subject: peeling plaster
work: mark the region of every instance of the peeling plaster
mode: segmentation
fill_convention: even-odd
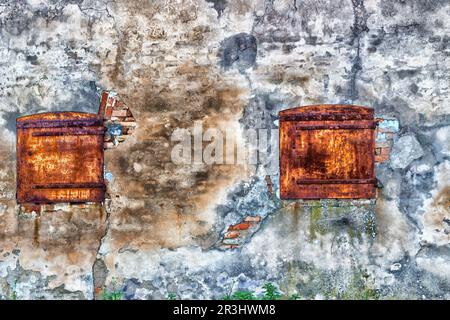
[[[368,288],[376,289],[380,298],[448,298],[448,218],[449,96],[449,5],[447,1],[386,1],[382,0],[296,1],[229,0],[225,1],[123,1],[10,1],[0,4],[0,132],[5,141],[0,147],[0,298],[8,298],[15,289],[18,299],[41,298],[74,299],[96,299],[116,278],[127,299],[166,299],[169,291],[184,299],[220,298],[234,290],[255,290],[268,281],[278,284],[285,295],[297,293],[306,298],[332,298],[350,296]],[[276,129],[278,111],[305,104],[347,102],[374,107],[377,114],[400,121],[393,143],[406,134],[415,137],[424,155],[410,160],[407,166],[392,167],[388,161],[377,165],[377,178],[383,183],[375,207],[344,207],[338,217],[349,215],[350,226],[316,223],[314,218],[340,207],[325,203],[321,211],[277,199],[278,173],[264,166],[177,166],[170,161],[171,135],[176,128],[189,129],[195,120],[202,120],[205,127],[234,128],[241,146],[246,144],[245,129],[256,125]],[[97,87],[114,88],[132,110],[139,127],[125,142],[108,151],[104,162],[113,178],[108,185],[110,200],[101,211],[97,206],[58,206],[46,208],[40,215],[20,211],[15,202],[15,142],[14,121],[17,116],[45,111],[68,110],[95,112],[98,106]],[[259,228],[236,249],[224,250],[216,247],[227,228],[250,216],[261,216]],[[250,52],[234,51],[241,61],[223,64],[223,49],[237,37],[249,40]],[[376,217],[376,235],[356,232],[360,217]],[[267,188],[266,175],[272,182],[272,192]],[[269,156],[277,157],[276,149]]]

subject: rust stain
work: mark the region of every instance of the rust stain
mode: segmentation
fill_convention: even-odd
[[[282,199],[310,199],[333,198],[375,198],[374,152],[374,135],[376,123],[373,119],[373,110],[368,108],[350,105],[314,105],[286,110],[280,112],[280,190]]]
[[[33,244],[37,246],[39,246],[40,240],[39,242],[40,224],[40,212],[37,212],[34,221],[34,227],[33,240]]]
[[[103,223],[104,219],[104,212],[105,214],[103,206],[99,206],[98,208],[99,212],[99,222],[100,224]]]
[[[224,75],[214,62],[198,64],[192,56],[185,57],[169,54],[167,46],[177,51],[192,45],[192,32],[199,23],[193,23],[190,29],[178,23],[168,25],[154,18],[154,13],[159,11],[158,5],[148,3],[143,7],[123,1],[125,7],[137,15],[124,22],[122,30],[127,36],[126,42],[121,42],[120,47],[102,67],[103,83],[118,90],[127,105],[131,105],[138,124],[131,143],[119,145],[105,154],[105,163],[115,178],[109,186],[111,200],[111,249],[117,250],[125,246],[144,248],[173,248],[193,244],[207,247],[216,242],[219,235],[212,232],[212,226],[216,221],[215,205],[229,187],[249,174],[243,165],[206,165],[197,172],[190,166],[176,166],[171,160],[172,133],[178,128],[191,128],[195,120],[202,120],[204,130],[211,128],[225,129],[238,123],[250,94],[246,83],[237,81],[235,76]],[[128,56],[140,57],[143,51],[162,54],[166,58],[151,65],[143,64],[136,70],[128,72],[123,66],[129,64]],[[214,27],[209,31],[196,28],[204,38],[214,35]],[[155,37],[161,28],[165,34],[164,41],[155,41]],[[141,23],[149,28],[136,28],[136,16]],[[177,6],[178,12],[184,9],[192,13],[186,5]],[[139,173],[135,169],[135,163],[139,164]]]
[[[447,210],[450,209],[450,186],[446,186],[437,194],[433,201],[434,206],[440,206],[447,209]]]
[[[105,195],[105,186],[103,178],[103,143],[104,129],[102,119],[95,114],[75,112],[56,112],[52,113],[43,113],[17,118],[17,203],[96,202],[103,202]]]

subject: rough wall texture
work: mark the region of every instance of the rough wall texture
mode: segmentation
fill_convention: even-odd
[[[307,0],[289,1],[119,0],[107,1],[75,0],[5,0],[0,5],[0,130],[3,139],[0,148],[0,298],[35,298],[91,299],[116,285],[127,299],[165,299],[170,292],[180,298],[218,298],[237,290],[258,290],[265,282],[275,283],[286,296],[297,294],[302,298],[431,298],[450,299],[450,19],[450,3],[446,0]],[[376,202],[314,201],[280,201],[278,197],[278,173],[263,165],[176,165],[171,161],[172,133],[178,128],[191,129],[195,120],[203,120],[203,127],[232,128],[238,137],[238,145],[247,143],[243,131],[249,128],[277,129],[277,111],[295,106],[319,103],[351,103],[374,107],[378,116],[398,119],[400,126],[394,137],[390,160],[377,164],[377,177],[383,186]],[[98,88],[115,89],[132,110],[138,124],[135,133],[125,142],[106,152],[106,168],[113,176],[108,186],[109,200],[103,205],[53,205],[34,210],[15,205],[15,117],[43,111],[70,110],[97,112]],[[250,221],[235,238],[231,227]],[[274,131],[268,131],[270,141],[278,141]],[[276,150],[268,147],[269,157],[276,157]]]

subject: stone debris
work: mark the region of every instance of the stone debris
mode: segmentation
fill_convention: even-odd
[[[413,135],[410,134],[405,136],[400,137],[395,143],[392,150],[390,157],[390,166],[394,169],[403,169],[407,167],[411,162],[423,156],[424,152],[420,144],[417,140]]]

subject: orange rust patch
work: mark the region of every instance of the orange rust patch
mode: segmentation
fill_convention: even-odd
[[[17,118],[17,203],[91,202],[100,202],[104,200],[103,162],[103,138],[104,130],[102,120],[95,114],[91,114],[75,112],[57,112],[53,113],[45,113]]]
[[[356,198],[375,198],[374,151],[374,141],[375,123],[373,117],[373,110],[368,108],[350,105],[315,105],[280,111],[280,193],[282,199]]]

